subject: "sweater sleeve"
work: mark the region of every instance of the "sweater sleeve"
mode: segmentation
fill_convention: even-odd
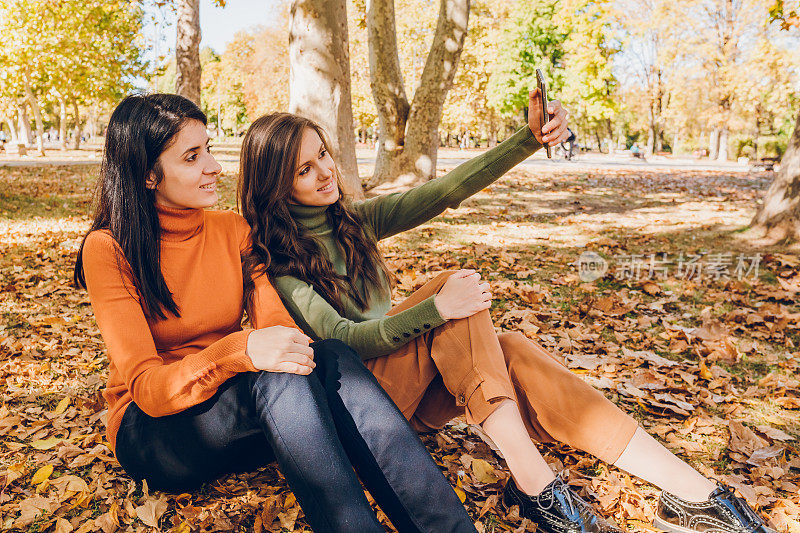
[[[133,283],[130,268],[114,239],[107,232],[95,231],[87,237],[83,251],[83,265],[88,292],[99,329],[106,344],[110,360],[120,374],[135,403],[148,415],[158,417],[178,413],[211,397],[222,383],[240,372],[256,371],[245,352],[249,330],[232,332],[203,349],[185,356],[181,360],[167,364],[159,355],[141,304],[139,294]]]
[[[519,130],[510,138],[491,150],[460,165],[446,175],[429,181],[405,192],[379,196],[353,205],[359,211],[365,224],[369,225],[378,239],[382,239],[417,226],[440,214],[447,208],[457,207],[461,202],[489,185],[541,147],[529,128],[525,126]]]
[[[308,284],[289,275],[276,279],[276,288],[284,300],[290,313],[306,334],[317,340],[333,338],[341,340],[353,349],[365,360],[391,353],[423,333],[446,322],[441,316],[435,306],[433,296],[401,312],[380,318],[356,322],[343,317],[320,295]]]

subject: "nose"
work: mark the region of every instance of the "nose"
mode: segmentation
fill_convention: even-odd
[[[208,174],[216,175],[221,173],[222,168],[219,162],[215,159],[213,155],[208,154],[210,159],[207,164],[205,172]]]
[[[322,165],[318,174],[319,179],[322,181],[326,181],[333,175],[334,171],[333,167],[326,165]]]

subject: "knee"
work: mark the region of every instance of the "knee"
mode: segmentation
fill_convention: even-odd
[[[292,395],[298,398],[312,395],[312,379],[313,373],[309,375],[304,375],[285,372],[277,372],[261,371],[254,374],[251,391],[257,399],[261,394],[273,401],[277,396],[285,394]]]
[[[449,271],[444,271],[436,275],[427,285],[434,285],[436,292],[440,290],[450,276],[457,272],[456,270],[447,270]]]
[[[529,339],[525,335],[517,331],[512,332],[504,332],[497,335],[506,361],[520,354],[526,345],[530,343]]]

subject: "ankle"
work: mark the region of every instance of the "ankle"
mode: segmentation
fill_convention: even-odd
[[[667,491],[673,495],[685,501],[693,503],[699,503],[708,501],[716,488],[716,484],[710,481],[709,480],[708,485],[704,484],[699,486],[686,486]]]
[[[550,475],[539,476],[535,477],[527,476],[521,479],[521,477],[513,476],[514,481],[518,489],[531,497],[536,497],[540,495],[548,485],[549,485],[556,479],[554,474],[550,471]]]

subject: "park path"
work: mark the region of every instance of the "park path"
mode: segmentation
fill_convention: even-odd
[[[656,171],[665,170],[723,171],[734,173],[747,172],[751,169],[747,164],[735,162],[721,162],[661,156],[654,156],[647,160],[635,160],[628,153],[614,154],[584,153],[574,157],[571,162],[560,158],[547,159],[543,153],[537,153],[519,164],[522,168],[537,170],[581,172],[602,169],[635,171],[639,170]],[[87,152],[87,155],[72,155],[65,157],[57,155],[44,158],[34,157],[15,158],[5,155],[0,157],[0,167],[25,167],[100,164],[100,152]],[[485,149],[460,150],[444,149],[439,152],[438,167],[455,167],[484,152]],[[359,166],[372,167],[375,162],[374,150],[361,148],[356,151]],[[221,163],[235,164],[239,162],[238,152],[226,150],[214,154]]]

